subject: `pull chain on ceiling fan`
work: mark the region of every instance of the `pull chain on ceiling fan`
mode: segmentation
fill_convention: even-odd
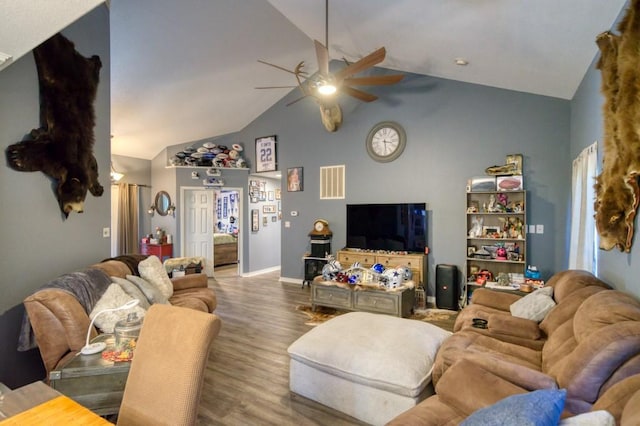
[[[337,88],[329,78],[329,72],[328,68],[329,62],[328,48],[329,44],[328,40],[329,24],[329,4],[328,0],[325,0],[325,44],[323,47],[316,39],[314,42],[318,64],[320,74],[322,78],[317,87],[319,93],[326,96],[334,94],[337,90]]]

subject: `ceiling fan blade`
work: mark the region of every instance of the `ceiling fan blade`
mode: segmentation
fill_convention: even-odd
[[[255,89],[289,89],[299,87],[297,86],[264,86],[260,87],[255,87]]]
[[[296,75],[303,75],[303,76],[307,74],[306,72],[301,70],[297,68],[304,64],[303,63],[299,64],[299,65],[296,69],[296,71],[292,71],[278,65],[273,64],[262,60],[257,60],[257,62],[267,65],[286,72],[289,73]]]
[[[375,101],[379,97],[348,86],[342,86],[341,91],[364,102],[370,102]]]
[[[340,81],[353,75],[363,71],[381,62],[385,59],[386,54],[386,50],[383,46],[375,51],[352,64],[342,69],[335,73],[335,78]]]
[[[328,76],[329,72],[329,58],[328,51],[327,47],[318,41],[314,39],[314,44],[315,46],[318,64],[320,74],[324,77]]]
[[[290,102],[285,105],[287,107],[292,105],[304,99],[310,95],[305,95],[301,97],[296,99],[295,100]]]
[[[343,80],[343,84],[359,86],[388,85],[391,85],[397,83],[403,79],[405,75],[381,75],[379,76],[355,77],[346,78]]]

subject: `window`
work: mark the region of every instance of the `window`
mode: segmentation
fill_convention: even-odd
[[[597,171],[597,141],[584,149],[573,162],[571,216],[571,229],[569,253],[569,269],[582,269],[597,274],[597,264],[598,244],[594,216],[594,205],[595,195],[594,184]]]

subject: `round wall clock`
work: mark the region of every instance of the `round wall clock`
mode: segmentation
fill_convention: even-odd
[[[394,160],[400,156],[405,148],[406,144],[406,134],[403,128],[397,123],[389,121],[385,121],[377,124],[371,129],[366,138],[366,146],[367,152],[372,159],[379,162],[389,162]]]

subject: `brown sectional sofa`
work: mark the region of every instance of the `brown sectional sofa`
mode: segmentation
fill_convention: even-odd
[[[556,305],[540,323],[512,316],[508,307],[521,296],[484,289],[475,290],[472,304],[461,311],[454,326],[454,334],[443,343],[437,355],[432,376],[436,394],[391,421],[389,425],[456,425],[478,409],[490,406],[511,395],[542,389],[566,389],[567,393],[563,417],[604,409],[610,412],[619,424],[640,424],[640,408],[636,405],[640,400],[640,302],[632,296],[612,289],[590,273],[583,271],[564,271],[551,278],[547,284],[553,287]],[[473,327],[473,317],[487,320],[487,329]]]
[[[47,374],[76,355],[85,344],[87,330],[90,324],[89,311],[80,302],[77,296],[67,290],[48,283],[25,299],[24,303],[27,315],[25,322],[40,351]],[[128,275],[138,275],[137,264],[148,256],[142,255],[125,255],[103,261],[90,266],[79,274],[85,279],[76,284],[74,291],[79,292],[88,300],[85,304],[95,304],[110,283],[109,277],[114,276],[124,278]],[[206,312],[213,312],[216,306],[216,297],[214,291],[208,287],[207,276],[203,274],[193,274],[171,279],[173,286],[173,295],[168,301],[173,305],[189,308]],[[24,327],[20,338],[22,349],[28,349],[26,332]]]

